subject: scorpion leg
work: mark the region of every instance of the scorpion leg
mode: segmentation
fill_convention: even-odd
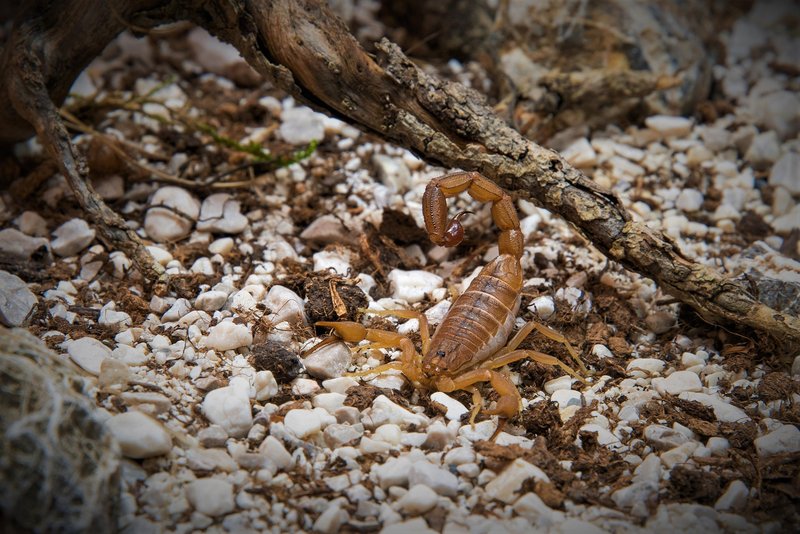
[[[481,369],[495,369],[514,362],[527,358],[529,358],[544,365],[557,366],[575,378],[586,384],[588,382],[579,373],[557,358],[537,351],[536,350],[515,350],[490,359],[485,362],[481,365]]]
[[[521,411],[521,397],[516,387],[506,375],[491,369],[475,369],[455,378],[443,377],[435,381],[437,389],[444,392],[451,392],[458,389],[464,389],[473,393],[473,402],[475,399],[477,390],[472,385],[481,382],[489,382],[492,387],[500,396],[494,409],[485,409],[479,408],[476,412],[473,408],[472,420],[480,410],[490,415],[498,415],[504,418],[511,418]]]
[[[492,359],[492,361],[514,351],[534,329],[543,335],[554,341],[558,342],[564,345],[571,357],[580,369],[580,372],[585,375],[590,374],[581,360],[577,352],[567,339],[560,333],[542,324],[535,321],[530,321],[520,329],[507,344],[504,348],[499,351]],[[494,368],[501,366],[490,364],[489,368]],[[543,364],[548,362],[539,362]]]
[[[380,316],[392,316],[407,319],[417,319],[419,323],[419,328],[422,345],[422,354],[427,353],[430,342],[429,324],[428,323],[427,316],[422,312],[415,310],[373,310],[365,309],[364,312],[367,313]]]
[[[315,350],[321,346],[339,338],[344,341],[352,343],[357,343],[364,340],[370,341],[369,348],[399,348],[401,352],[400,360],[381,365],[375,368],[348,374],[350,376],[362,376],[378,374],[388,370],[398,370],[410,380],[420,382],[424,379],[420,369],[421,365],[421,358],[415,349],[411,340],[397,333],[375,329],[369,329],[358,323],[347,321],[336,322],[332,321],[322,321],[315,324],[318,326],[329,327],[333,329],[337,337],[329,338],[320,342],[308,352]]]

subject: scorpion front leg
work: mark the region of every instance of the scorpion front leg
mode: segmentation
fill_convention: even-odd
[[[499,254],[509,254],[519,259],[522,255],[524,238],[512,199],[508,193],[487,178],[476,172],[459,172],[434,179],[427,185],[423,198],[423,215],[430,238],[435,244],[447,247],[457,246],[463,239],[464,231],[459,220],[463,213],[459,213],[448,222],[446,199],[457,195],[465,191],[474,199],[483,202],[492,202],[492,216],[495,223],[501,231],[499,238]]]

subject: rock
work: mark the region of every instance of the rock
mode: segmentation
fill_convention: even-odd
[[[531,478],[537,481],[549,482],[547,475],[538,467],[520,458],[518,458],[511,463],[496,477],[487,484],[485,489],[486,495],[492,499],[496,499],[508,504],[512,503],[517,499],[519,491],[525,481]]]
[[[86,371],[95,376],[100,375],[101,365],[104,360],[112,356],[112,351],[98,340],[90,337],[84,337],[79,339],[70,341],[66,344],[66,349],[69,356],[76,364]]]
[[[285,427],[296,437],[302,439],[307,437],[320,431],[322,424],[319,413],[313,410],[299,409],[293,409],[286,413],[284,420]]]
[[[331,506],[326,508],[324,512],[317,518],[313,525],[313,531],[325,534],[333,534],[339,531],[342,526],[349,521],[349,514],[347,510],[338,506]]]
[[[172,305],[161,317],[162,322],[174,322],[179,320],[190,312],[192,308],[188,300],[184,298],[178,298]]]
[[[476,460],[476,453],[472,448],[464,446],[453,448],[446,453],[443,462],[446,465],[461,465],[471,463]]]
[[[226,255],[230,253],[233,249],[235,243],[233,239],[229,237],[224,237],[215,240],[209,244],[208,249],[209,253],[214,254]]]
[[[540,296],[533,300],[528,307],[530,311],[537,314],[540,319],[547,319],[555,313],[555,304],[553,298],[549,296]]]
[[[561,410],[569,406],[576,406],[580,407],[582,404],[582,397],[580,392],[569,389],[561,389],[554,391],[551,395],[551,402],[556,402]]]
[[[309,375],[323,380],[339,377],[346,373],[352,359],[352,354],[349,347],[343,343],[332,343],[313,352],[303,359],[303,363]]]
[[[350,387],[356,386],[360,383],[355,378],[346,376],[324,380],[321,384],[328,392],[345,394]]]
[[[246,436],[252,424],[252,416],[249,393],[250,387],[248,379],[240,375],[231,379],[229,386],[218,388],[207,393],[202,403],[202,412],[210,422],[223,428],[229,436],[238,438]]]
[[[571,389],[572,377],[568,375],[563,375],[563,376],[553,379],[545,383],[543,387],[544,391],[551,396],[555,391],[567,389]]]
[[[211,328],[205,342],[206,347],[222,351],[236,349],[242,347],[250,346],[254,340],[251,331],[246,325],[240,324],[236,324],[230,321],[224,321]]]
[[[521,497],[512,505],[515,512],[526,519],[531,525],[535,525],[540,528],[547,529],[563,521],[563,513],[557,511],[547,506],[537,494],[532,492],[528,492]]]
[[[225,472],[233,472],[237,470],[238,466],[237,464],[226,450],[218,449],[190,449],[186,451],[186,457],[187,467],[194,471],[207,472],[218,470]]]
[[[87,223],[83,219],[74,218],[58,227],[53,233],[55,239],[51,242],[51,246],[54,252],[62,257],[74,255],[86,248],[95,238],[95,230],[89,227]]]
[[[704,201],[704,196],[699,190],[688,188],[690,189],[683,189],[676,200],[676,207],[685,212],[695,212],[701,209]]]
[[[684,434],[668,427],[656,424],[650,424],[644,430],[644,439],[656,449],[666,451],[672,449],[690,441],[690,438]]]
[[[394,192],[403,192],[407,190],[411,187],[411,176],[408,167],[402,159],[382,154],[375,154],[372,158],[372,162],[376,166],[378,177],[382,183]]]
[[[386,462],[373,464],[371,469],[380,488],[385,490],[393,486],[404,486],[408,484],[410,470],[412,463],[407,457],[402,456],[397,458],[389,458]]]
[[[745,159],[749,162],[757,169],[762,169],[767,167],[774,162],[780,157],[781,151],[778,137],[774,131],[768,131],[755,136],[750,145],[745,155]]]
[[[270,399],[278,393],[279,387],[271,371],[257,371],[254,378],[255,399],[260,402]]]
[[[652,379],[652,384],[662,397],[668,395],[678,395],[684,392],[698,392],[702,390],[702,384],[698,375],[691,371],[676,371],[665,378],[656,377]]]
[[[26,320],[38,302],[37,298],[30,290],[25,282],[18,277],[5,271],[0,271],[0,323],[6,326],[21,326]]]
[[[228,435],[225,429],[218,425],[213,424],[208,427],[200,430],[197,435],[198,439],[203,446],[207,448],[218,447],[224,447],[228,438]]]
[[[749,98],[748,107],[752,116],[757,118],[760,124],[767,130],[774,130],[781,139],[789,139],[797,134],[800,123],[800,97],[794,91],[782,90],[762,94]]]
[[[281,117],[281,125],[279,128],[279,134],[287,143],[297,145],[304,144],[308,144],[313,141],[322,141],[324,138],[324,116],[304,106],[300,106],[282,110]]]
[[[323,437],[325,442],[328,447],[334,450],[345,445],[350,444],[361,438],[363,434],[363,430],[353,425],[347,424],[338,424],[328,425],[323,432]]]
[[[307,226],[300,235],[301,239],[322,245],[343,243],[344,244],[357,244],[357,239],[353,232],[346,228],[339,218],[333,215],[327,214],[319,217]]]
[[[676,137],[688,135],[691,131],[692,127],[692,120],[682,117],[659,115],[655,115],[645,119],[646,126],[665,137]]]
[[[122,454],[128,458],[139,459],[149,458],[166,454],[171,450],[172,442],[170,435],[158,421],[140,411],[130,411],[110,417],[106,424],[114,437],[120,445]]]
[[[428,525],[424,518],[418,516],[417,518],[389,524],[388,522],[384,521],[385,526],[380,530],[380,534],[436,534],[439,530],[434,530],[428,527]]]
[[[259,447],[259,452],[267,458],[280,470],[285,470],[290,468],[295,463],[291,455],[286,449],[281,441],[270,435],[266,437]]]
[[[116,310],[116,304],[112,301],[110,301],[101,308],[98,318],[98,324],[106,326],[111,326],[119,328],[129,328],[132,324],[132,319],[129,314]]]
[[[297,293],[286,287],[279,285],[273,285],[269,290],[265,298],[264,302],[271,312],[270,321],[274,324],[278,324],[285,321],[292,325],[303,325],[307,324],[305,312],[305,302]]]
[[[122,176],[114,174],[104,176],[92,179],[92,184],[95,190],[102,199],[108,201],[118,200],[124,196],[125,192],[125,182]]]
[[[626,367],[626,372],[630,375],[636,377],[646,377],[652,374],[660,374],[663,370],[665,366],[665,362],[663,360],[652,358],[637,358],[629,362]]]
[[[793,152],[787,152],[772,167],[768,180],[769,184],[775,187],[782,186],[795,195],[800,194],[800,154]]]
[[[0,254],[8,261],[28,261],[32,259],[47,260],[50,256],[50,244],[47,239],[35,237],[31,237],[13,228],[7,228],[0,231]]]
[[[187,499],[194,510],[202,514],[212,517],[228,514],[235,509],[233,485],[226,481],[214,478],[203,478],[187,483],[185,490]]]
[[[229,295],[223,291],[210,290],[202,293],[196,297],[194,305],[196,309],[208,312],[212,312],[221,309],[226,303]]]
[[[314,396],[312,403],[313,406],[325,409],[329,414],[335,414],[336,410],[342,407],[347,396],[341,393],[320,393]]]
[[[695,401],[712,408],[718,421],[725,422],[745,422],[750,421],[750,417],[741,409],[725,401],[718,396],[697,392],[685,392],[678,395],[680,399]]]
[[[402,299],[409,303],[415,303],[421,301],[434,290],[443,286],[443,278],[435,274],[420,270],[406,271],[395,269],[388,274],[388,280],[392,284],[393,292],[393,298]]]
[[[565,149],[560,154],[572,165],[578,168],[588,168],[597,165],[597,154],[589,142],[586,138],[580,138],[573,142]]]
[[[171,186],[159,188],[151,199],[149,208],[145,217],[144,226],[149,237],[158,242],[167,242],[182,239],[190,233],[193,225],[200,213],[200,202],[191,194],[182,188]]]
[[[800,452],[800,431],[794,424],[784,424],[775,430],[754,440],[755,447],[760,457],[766,457],[779,454],[787,454]]]
[[[48,230],[47,221],[36,212],[34,211],[25,211],[15,219],[15,223],[21,232],[29,236],[40,237],[46,237],[48,234]]]
[[[429,423],[429,419],[424,415],[411,412],[393,402],[384,395],[380,395],[374,399],[371,407],[364,411],[362,420],[367,428],[376,428],[383,424],[390,423],[405,426],[415,425],[421,428],[427,427]]]
[[[319,391],[320,387],[316,380],[307,379],[301,378],[297,378],[294,382],[292,386],[292,393],[295,395],[302,396],[311,395]]]
[[[432,464],[426,460],[420,460],[413,463],[408,473],[408,482],[410,486],[421,484],[428,487],[438,494],[445,496],[456,496],[458,489],[458,480],[456,476],[448,470],[446,470]]]
[[[450,420],[459,421],[463,415],[470,411],[460,402],[443,392],[435,392],[430,396],[431,400],[443,406],[446,410],[445,417]]]
[[[437,506],[438,494],[426,485],[421,484],[417,484],[412,486],[406,494],[398,500],[397,504],[400,510],[407,514],[414,515],[421,515],[431,510]]]
[[[735,512],[745,509],[749,495],[749,490],[745,483],[740,480],[733,480],[728,485],[725,491],[717,500],[714,505],[714,510],[723,511],[731,510]]]
[[[248,225],[248,219],[240,212],[240,202],[227,193],[216,193],[205,198],[202,204],[197,225],[197,230],[201,231],[232,234],[237,234],[242,232]]]
[[[665,311],[658,311],[651,313],[646,317],[645,322],[646,326],[654,333],[658,335],[666,333],[675,326],[675,317],[673,313]]]
[[[793,377],[797,377],[800,376],[800,355],[799,355],[794,358],[794,360],[791,369],[791,373]]]
[[[350,253],[347,249],[339,248],[332,250],[323,250],[312,255],[314,266],[314,271],[331,271],[342,276],[347,276],[351,268],[350,262],[351,258]]]

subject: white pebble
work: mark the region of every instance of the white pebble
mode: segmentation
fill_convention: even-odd
[[[281,125],[278,130],[280,135],[287,143],[295,145],[309,144],[312,141],[323,141],[325,132],[324,129],[324,116],[304,106],[298,106],[287,109],[284,109],[281,114]]]
[[[227,301],[228,297],[227,292],[211,290],[202,293],[197,296],[195,300],[194,306],[196,309],[208,312],[213,312],[223,307]]]
[[[234,510],[235,506],[233,490],[233,485],[226,481],[214,478],[204,478],[189,482],[186,486],[186,497],[193,509],[202,514],[212,517],[228,514]]]
[[[0,271],[0,323],[9,326],[21,326],[28,317],[38,301],[36,297],[30,290],[25,282],[17,276],[4,271]]]
[[[678,395],[684,392],[698,392],[702,390],[702,384],[699,377],[696,373],[689,371],[676,371],[664,378],[657,377],[652,379],[652,384],[661,396],[670,395]]]
[[[320,390],[320,387],[316,380],[303,378],[297,378],[292,385],[292,394],[300,396],[305,396],[313,394]]]
[[[800,194],[800,154],[793,152],[786,152],[773,166],[769,178],[769,184],[773,186],[782,186],[795,195]]]
[[[287,287],[279,285],[275,285],[270,288],[264,301],[266,305],[272,313],[270,320],[274,325],[285,321],[293,325],[303,325],[307,323],[305,312],[305,302],[299,295]]]
[[[339,248],[332,250],[325,250],[318,252],[313,255],[314,271],[332,271],[336,274],[347,276],[351,267],[350,263],[351,255],[347,249]]]
[[[544,384],[544,390],[547,394],[552,395],[555,391],[562,390],[566,389],[567,390],[571,389],[572,377],[568,375],[563,375],[563,376],[553,379],[549,381]]]
[[[636,358],[638,359],[631,360],[626,367],[626,371],[630,376],[637,377],[646,377],[652,374],[660,374],[663,370],[665,366],[665,361],[653,358]]]
[[[240,202],[227,193],[216,193],[205,198],[202,204],[197,225],[197,230],[207,232],[211,232],[233,234],[241,233],[248,225],[248,219],[240,212]]]
[[[234,240],[229,237],[225,237],[217,239],[209,244],[208,249],[209,253],[214,254],[218,254],[225,255],[231,252],[234,246]]]
[[[518,496],[519,491],[525,481],[532,478],[538,481],[549,482],[547,475],[538,467],[520,458],[518,458],[511,463],[496,477],[487,484],[485,490],[488,497],[499,500],[508,504],[512,503]]]
[[[751,419],[743,410],[729,403],[717,396],[699,392],[686,392],[679,394],[679,399],[690,400],[699,402],[704,405],[712,408],[718,421],[727,422],[746,422]]]
[[[250,346],[254,340],[251,331],[246,325],[240,324],[236,324],[230,321],[224,321],[211,328],[205,342],[205,347],[222,351],[236,349],[242,347]]]
[[[202,401],[202,412],[212,424],[220,425],[232,437],[245,437],[252,425],[252,415],[250,403],[250,385],[248,379],[242,376],[231,378],[230,385],[210,391]]]
[[[687,118],[662,115],[655,115],[645,119],[645,123],[647,127],[657,132],[665,137],[682,136],[690,134],[692,126],[692,120]]]
[[[198,218],[200,211],[200,202],[190,193],[182,188],[171,186],[159,188],[150,200],[150,206],[145,217],[144,227],[149,237],[158,242],[167,242],[181,239],[190,233],[194,222]]]
[[[74,218],[58,227],[52,234],[56,237],[51,242],[52,250],[57,254],[62,257],[74,255],[86,248],[95,238],[95,230],[89,227],[87,223],[83,219]]]
[[[796,453],[800,451],[800,431],[794,424],[785,424],[769,433],[754,440],[754,443],[759,456],[764,457],[780,454]]]
[[[597,155],[592,146],[586,138],[580,138],[572,143],[561,152],[561,155],[572,165],[578,168],[594,167],[597,163]]]
[[[406,494],[400,498],[397,504],[400,510],[411,515],[420,515],[425,513],[436,507],[438,498],[437,493],[427,486],[422,484],[417,484],[412,486]]]
[[[293,435],[299,438],[305,438],[320,431],[322,424],[320,418],[319,413],[313,410],[299,409],[293,409],[288,412],[284,419],[284,425]]]
[[[413,463],[408,473],[408,482],[410,486],[421,484],[427,486],[440,495],[447,496],[453,496],[457,494],[458,488],[458,478],[448,470],[443,469],[425,460],[421,460]]]
[[[337,342],[325,346],[313,352],[303,359],[303,363],[308,373],[315,378],[324,379],[330,379],[340,377],[346,372],[351,362],[352,356],[350,349],[344,342]]]
[[[69,356],[73,361],[83,369],[93,375],[98,376],[100,373],[102,361],[112,356],[112,351],[97,339],[90,337],[84,337],[77,340],[69,341],[66,345],[66,349]]]
[[[446,409],[445,417],[450,420],[459,421],[463,415],[470,411],[460,402],[443,392],[436,392],[430,395],[431,400],[444,406]]]
[[[404,300],[409,303],[415,303],[421,301],[434,290],[443,286],[443,278],[435,274],[419,270],[411,271],[405,271],[394,268],[387,277],[393,288],[393,297]]]
[[[693,212],[697,211],[702,207],[704,200],[704,196],[699,190],[688,188],[690,189],[683,189],[676,200],[676,207],[685,212]]]
[[[25,211],[14,220],[20,231],[29,236],[40,237],[46,237],[48,234],[47,221],[36,212],[34,211]]]
[[[148,458],[165,454],[171,450],[172,443],[170,435],[158,421],[141,412],[133,410],[128,412],[115,415],[106,421],[107,426],[119,444],[123,455],[129,458],[138,459]]]
[[[341,377],[333,378],[322,381],[322,385],[328,392],[345,394],[350,387],[356,386],[360,383],[355,378],[347,376],[343,376]]]
[[[576,406],[580,407],[582,404],[580,392],[569,389],[557,389],[551,395],[551,401],[558,403],[559,409],[563,409],[569,406]]]
[[[286,449],[282,442],[270,435],[266,437],[259,447],[259,452],[264,455],[280,470],[285,470],[290,468],[294,463],[292,456]]]
[[[552,316],[555,311],[555,305],[552,297],[548,296],[540,296],[533,300],[528,307],[530,311],[537,314],[540,319],[547,319]]]
[[[260,402],[270,399],[278,393],[279,387],[271,371],[264,370],[255,372],[254,381],[255,399]]]
[[[749,490],[745,483],[740,480],[733,480],[728,485],[725,491],[717,500],[714,505],[714,509],[720,511],[725,511],[730,510],[734,511],[742,510],[746,506],[749,494]]]
[[[338,506],[328,506],[325,510],[317,519],[314,523],[313,527],[313,531],[325,534],[335,534],[349,519],[349,514],[346,509]]]
[[[312,403],[314,407],[322,408],[332,414],[339,408],[343,407],[346,395],[342,393],[334,393],[330,392],[328,393],[320,393],[314,396]]]

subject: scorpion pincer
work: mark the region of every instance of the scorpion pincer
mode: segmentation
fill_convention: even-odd
[[[524,239],[512,199],[508,193],[477,172],[459,172],[434,179],[427,185],[423,198],[424,221],[431,240],[436,244],[448,247],[456,246],[463,240],[464,232],[460,221],[463,211],[448,221],[446,199],[466,191],[476,201],[492,203],[491,211],[493,220],[499,228],[499,255],[482,269],[465,292],[458,297],[431,339],[425,314],[415,310],[368,311],[370,313],[418,320],[422,345],[421,355],[409,339],[398,333],[367,328],[356,322],[317,322],[318,326],[331,327],[336,335],[317,344],[310,352],[339,338],[349,343],[370,342],[357,350],[396,348],[402,352],[398,360],[368,370],[349,374],[355,376],[378,374],[388,370],[398,370],[418,386],[443,392],[450,392],[461,389],[472,393],[473,401],[470,424],[480,412],[501,417],[495,437],[506,420],[518,414],[522,410],[521,396],[512,381],[497,369],[526,357],[543,364],[558,366],[574,377],[585,382],[581,375],[557,358],[534,350],[521,350],[517,347],[534,330],[564,345],[583,373],[587,373],[577,353],[562,334],[531,320],[506,343],[512,331],[520,305],[523,282],[523,270],[520,263]],[[493,409],[482,409],[483,400],[476,384],[488,381],[499,396]]]

